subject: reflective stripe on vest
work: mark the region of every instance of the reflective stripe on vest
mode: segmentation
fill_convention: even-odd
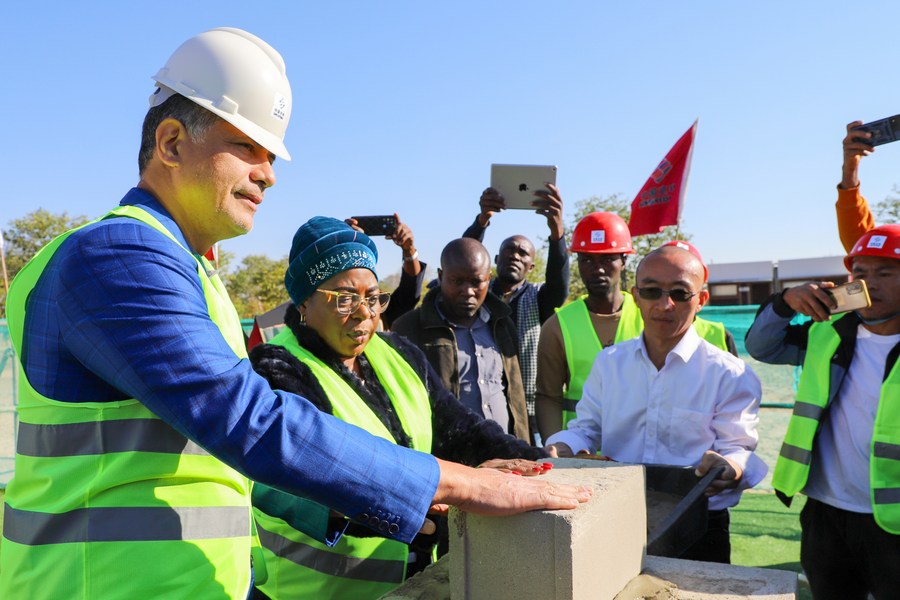
[[[303,567],[335,577],[341,577],[368,582],[392,584],[381,595],[394,588],[405,580],[406,563],[395,559],[379,559],[370,555],[360,559],[350,555],[323,550],[320,544],[318,548],[310,544],[299,541],[296,542],[272,533],[261,527],[260,537],[264,547],[270,549],[277,548],[277,555]],[[278,588],[280,593],[276,596],[291,596],[283,586]],[[366,539],[378,545],[387,540],[376,538]],[[329,582],[323,582],[325,590],[329,590]],[[334,597],[347,597],[349,596],[338,594]],[[315,598],[323,598],[319,594]],[[361,598],[355,594],[353,598]],[[354,586],[354,590],[360,589]]]
[[[569,377],[569,383],[564,393],[563,406],[563,429],[576,415],[576,405],[582,394],[583,385],[589,373],[597,354],[602,350],[602,345],[597,335],[583,296],[578,300],[556,310],[563,336]],[[643,332],[643,321],[639,310],[631,294],[623,291],[623,303],[614,341],[616,343],[635,338]],[[723,324],[695,317],[694,326],[699,336],[720,349],[728,351],[726,330]]]
[[[173,597],[222,598],[245,597],[250,581],[249,561],[251,532],[249,481],[160,420],[136,399],[108,402],[64,403],[41,395],[32,386],[19,363],[19,427],[15,473],[7,488],[2,551],[0,555],[0,597],[59,598],[97,598],[133,595],[158,598]],[[20,271],[9,290],[8,323],[14,348],[21,357],[27,299],[56,250],[79,227],[54,239]],[[204,258],[194,256],[210,317],[238,358],[246,358],[240,321],[218,277],[206,275],[212,270]],[[178,243],[151,214],[136,206],[122,206],[93,223],[112,217],[130,217],[146,224]]]
[[[801,491],[807,482],[815,437],[825,411],[830,391],[830,362],[840,344],[840,339],[831,322],[814,323],[808,333],[807,351],[801,374],[795,406],[773,476],[773,488],[790,497]],[[874,518],[881,528],[892,534],[900,534],[900,431],[895,424],[900,423],[900,361],[897,362],[882,385],[873,432],[870,456],[870,496]]]
[[[364,538],[344,535],[332,548],[295,529],[282,519],[267,514],[257,505],[254,512],[267,565],[268,581],[258,587],[274,600],[282,598],[379,598],[404,582],[409,551],[407,544],[397,541],[378,537]],[[386,392],[405,430],[411,436],[413,448],[425,452],[431,452],[433,430],[430,401],[427,390],[418,375],[404,358],[376,334],[369,340],[364,353]],[[333,415],[392,442],[397,442],[382,421],[342,377],[299,344],[292,331],[285,329],[269,342],[284,347],[309,368],[331,402]]]

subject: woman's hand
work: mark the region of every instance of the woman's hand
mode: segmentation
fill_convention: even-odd
[[[523,459],[490,459],[478,465],[478,468],[489,468],[518,475],[529,476],[539,475],[552,469],[553,464],[545,462],[539,462]]]

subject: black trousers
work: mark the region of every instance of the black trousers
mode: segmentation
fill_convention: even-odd
[[[888,533],[879,527],[872,515],[846,511],[809,498],[800,515],[802,531],[801,546],[801,562],[815,600],[865,600],[870,592],[878,600],[894,600],[900,597],[900,536]]]
[[[677,558],[681,559],[730,564],[730,515],[727,509],[708,511],[708,521],[706,534]]]

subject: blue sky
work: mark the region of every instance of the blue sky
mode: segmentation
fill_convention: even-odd
[[[220,2],[171,2],[17,3],[4,9],[4,34],[0,40],[4,92],[0,96],[0,163],[7,191],[0,205],[0,226],[37,208],[98,217],[136,183],[139,132],[154,74],[178,45],[192,35],[217,26],[239,26],[265,39],[284,55],[294,94],[293,118],[285,140],[295,160],[276,163],[278,182],[261,206],[253,233],[223,244],[240,257],[251,253],[284,256],[296,227],[311,216],[398,213],[413,229],[422,258],[435,266],[444,243],[461,234],[475,216],[491,163],[556,164],[569,222],[577,200],[619,193],[631,199],[672,144],[699,117],[699,125],[682,224],[708,261],[716,263],[841,255],[833,211],[845,123],[900,114],[897,40],[892,27],[900,13],[897,3],[795,2],[558,2]],[[880,147],[862,166],[863,193],[873,202],[883,199],[900,180],[900,143]],[[495,217],[485,242],[492,254],[504,237],[520,232],[534,239],[547,235],[544,219],[531,213],[510,210]],[[400,269],[400,251],[381,239],[382,275]]]

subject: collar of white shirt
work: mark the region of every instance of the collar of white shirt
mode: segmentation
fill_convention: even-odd
[[[665,365],[668,365],[674,355],[680,358],[682,362],[687,363],[700,346],[702,340],[692,324],[673,349],[666,355]],[[651,362],[645,342],[644,336],[642,333],[640,342],[637,346],[636,352],[640,353],[646,361]]]

